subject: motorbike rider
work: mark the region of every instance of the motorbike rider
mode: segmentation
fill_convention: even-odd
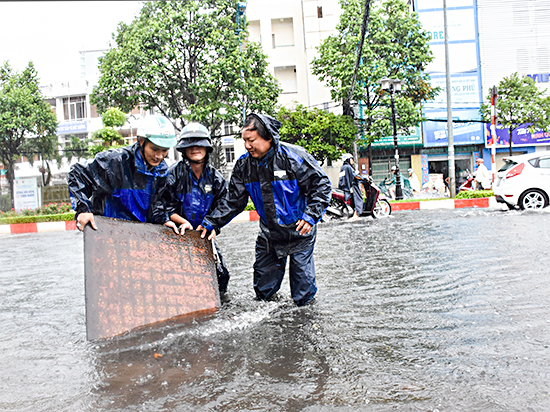
[[[290,285],[292,298],[297,306],[302,306],[311,302],[317,291],[313,254],[316,237],[316,224],[322,217],[330,201],[332,190],[330,180],[315,159],[301,147],[281,142],[279,135],[280,122],[270,116],[258,114],[251,114],[246,118],[242,134],[247,152],[238,159],[234,167],[229,185],[228,196],[222,200],[216,209],[205,217],[202,224],[203,236],[210,230],[209,239],[214,238],[217,232],[246,207],[250,196],[260,217],[260,231],[256,241],[254,271],[254,290],[258,299],[269,300],[279,290],[284,276],[287,259],[290,257]]]
[[[477,169],[473,174],[474,178],[473,185],[474,190],[487,190],[491,188],[491,175],[487,168],[484,164],[484,159],[480,157],[476,159]],[[480,187],[478,189],[478,184]]]
[[[130,146],[98,153],[92,161],[77,163],[72,166],[68,174],[68,184],[72,207],[76,211],[75,218],[79,230],[83,230],[88,222],[93,229],[98,229],[94,220],[94,215],[99,215],[132,221],[151,222],[152,216],[152,205],[155,201],[158,189],[163,186],[168,170],[165,160],[169,150],[177,141],[173,125],[166,117],[159,115],[151,115],[143,118],[137,131],[138,141]]]
[[[353,156],[347,153],[342,156],[343,164],[340,170],[338,188],[344,192],[345,197],[345,201],[348,201],[351,196],[354,209],[354,213],[351,219],[356,221],[363,212],[363,196],[359,185],[362,180],[361,176],[356,172],[353,166],[355,162]]]
[[[176,149],[181,153],[183,158],[169,168],[166,184],[162,189],[153,210],[153,221],[172,228],[176,234],[183,235],[186,229],[197,229],[208,212],[212,211],[227,194],[227,184],[222,174],[209,163],[209,157],[213,150],[210,133],[204,125],[197,123],[190,123],[182,129]],[[214,242],[218,259],[216,266],[219,290],[222,295],[226,293],[229,279],[229,273],[224,263],[218,244]]]
[[[391,198],[395,200],[396,196],[396,180],[397,182],[396,176],[397,168],[395,165],[391,167],[391,172],[392,176],[390,180],[385,179],[384,184]],[[411,191],[410,186],[408,179],[405,179],[399,170],[400,184],[401,188],[404,196],[409,195]]]

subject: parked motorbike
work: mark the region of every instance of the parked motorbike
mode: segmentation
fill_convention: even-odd
[[[366,197],[363,204],[363,213],[359,216],[371,216],[374,218],[379,218],[391,215],[391,206],[386,196],[382,194],[380,189],[377,185],[373,183],[371,177],[361,179],[365,190]],[[325,213],[325,217],[332,219],[336,219],[343,218],[348,219],[353,215],[354,211],[351,198],[346,201],[344,191],[333,187],[331,201]]]

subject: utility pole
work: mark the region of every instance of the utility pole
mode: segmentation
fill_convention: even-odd
[[[497,142],[496,125],[496,111],[497,89],[494,85],[492,89],[491,102],[491,135],[492,139],[491,152],[491,159],[492,181],[492,185],[494,186],[497,171],[496,166],[496,146]]]
[[[447,11],[446,0],[443,0],[444,26],[445,59],[446,77],[446,90],[447,106],[448,154],[448,173],[450,193],[451,199],[456,196],[455,165],[455,158],[454,143],[453,130],[452,107],[450,71],[449,63],[448,40]]]

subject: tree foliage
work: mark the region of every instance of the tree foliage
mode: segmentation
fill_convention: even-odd
[[[531,133],[538,129],[547,130],[550,126],[550,97],[544,97],[544,92],[538,89],[534,81],[527,76],[520,77],[517,72],[500,80],[498,87],[498,97],[496,102],[497,118],[497,128],[504,129],[508,129],[510,137],[509,152],[512,156],[512,134],[514,130],[521,126],[527,126]],[[491,116],[491,104],[483,103],[480,110],[484,121],[490,122]],[[492,95],[492,87],[489,91],[487,98],[490,103]]]
[[[365,145],[381,137],[391,135],[392,131],[389,110],[389,95],[381,90],[379,82],[383,77],[398,78],[406,82],[406,88],[400,93],[395,93],[398,129],[406,133],[410,127],[417,126],[421,119],[419,106],[422,101],[433,99],[439,90],[431,87],[428,75],[425,71],[426,67],[433,59],[429,46],[430,34],[423,30],[416,14],[410,12],[404,0],[388,0],[378,1],[372,0],[371,4],[370,17],[357,77],[357,84],[354,90],[353,100],[361,103],[364,121],[360,123],[361,129],[365,134]],[[328,37],[319,47],[319,57],[315,58],[312,63],[313,71],[331,90],[332,100],[343,101],[344,107],[350,91],[361,33],[361,26],[365,0],[340,0],[342,12],[337,28],[338,34]]]
[[[88,151],[91,156],[95,156],[98,153],[106,150],[124,146],[123,136],[114,128],[123,126],[126,122],[126,115],[119,108],[110,108],[102,113],[102,119],[103,127],[97,130],[92,133],[92,140],[97,141],[101,139],[102,143],[91,146]]]
[[[112,47],[101,61],[99,83],[92,96],[92,102],[97,104],[100,111],[113,106],[119,107],[126,112],[141,104],[147,109],[152,108],[174,121],[174,127],[179,131],[188,121],[200,122],[209,128],[214,139],[215,151],[219,149],[222,122],[238,125],[242,124],[243,104],[246,111],[255,111],[273,114],[279,88],[273,76],[268,72],[266,58],[258,44],[251,42],[244,43],[245,31],[241,32],[236,22],[237,0],[198,0],[194,1],[160,1],[146,2],[137,18],[130,24],[120,23],[114,38],[117,47]]]
[[[26,156],[30,164],[33,165],[35,155],[41,155],[43,159],[54,159],[61,161],[57,149],[57,138],[56,134],[57,122],[56,116],[51,107],[44,99],[39,89],[39,81],[37,73],[32,62],[21,72],[15,72],[7,61],[0,69],[0,162],[6,166],[12,205],[14,206],[13,186],[15,163],[20,156]]]
[[[311,111],[299,104],[294,111],[286,108],[281,108],[278,114],[278,119],[282,124],[280,130],[281,140],[304,147],[317,160],[322,163],[326,160],[334,161],[340,158],[343,151],[350,151],[353,145],[357,131],[352,119],[348,116],[338,115],[315,108]]]

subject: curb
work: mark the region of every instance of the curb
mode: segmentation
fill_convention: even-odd
[[[427,210],[446,209],[498,207],[495,197],[489,198],[461,199],[448,199],[432,201],[424,201],[402,202],[391,203],[392,212],[412,210]],[[29,223],[25,223],[5,225],[0,225],[0,234],[12,234],[37,233],[59,231],[76,230],[76,222],[74,221],[51,222]],[[243,211],[230,221],[233,222],[257,221],[260,219],[257,211]]]
[[[29,223],[23,223],[4,225],[0,225],[0,234],[11,234],[34,233],[48,232],[57,231],[76,230],[76,221],[72,220],[72,221],[49,222]]]
[[[494,197],[489,198],[458,199],[449,199],[429,201],[401,202],[397,202],[391,203],[392,212],[394,211],[417,210],[453,209],[466,208],[479,208],[498,207],[498,203]]]

